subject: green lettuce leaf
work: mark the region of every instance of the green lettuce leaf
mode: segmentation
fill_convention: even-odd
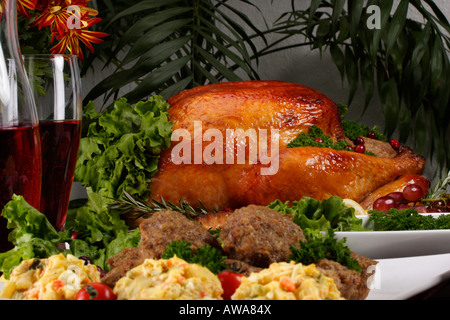
[[[304,197],[298,201],[293,201],[292,204],[288,201],[283,203],[279,199],[269,204],[268,207],[281,213],[293,215],[293,221],[303,229],[307,229],[325,231],[331,229],[335,231],[348,231],[365,230],[362,226],[362,220],[356,217],[354,208],[347,207],[341,198],[336,196],[333,196],[329,198],[321,201],[308,197]]]
[[[104,196],[117,199],[126,191],[133,196],[144,198],[149,195],[149,183],[158,170],[159,153],[170,146],[172,130],[172,123],[168,119],[168,103],[160,96],[152,96],[146,101],[140,101],[134,107],[128,103],[124,97],[116,101],[110,111],[101,113],[96,111],[92,102],[85,107],[85,113],[90,122],[86,136],[81,139],[74,180],[80,182],[83,186],[91,188],[94,193],[100,193]]]
[[[85,207],[79,210],[68,210],[67,221],[64,231],[57,232],[44,215],[26,202],[22,196],[14,195],[12,200],[7,203],[2,212],[2,216],[8,220],[7,227],[13,229],[9,234],[9,240],[14,244],[14,248],[0,254],[0,271],[8,278],[10,273],[15,266],[19,265],[21,261],[33,258],[46,258],[57,253],[70,254],[79,257],[84,256],[88,257],[97,265],[106,270],[108,269],[107,260],[115,255],[126,247],[136,247],[139,243],[140,237],[139,228],[131,232],[122,219],[115,213],[108,214],[105,210],[99,215]]]
[[[60,236],[59,234],[43,214],[26,202],[23,196],[13,195],[12,200],[6,204],[2,211],[2,216],[8,220],[7,224],[7,228],[12,229],[8,237],[10,241],[17,245],[29,242],[31,240],[29,235],[33,235],[45,241],[60,243]]]
[[[58,246],[62,238],[66,237],[67,233],[60,233],[55,230],[44,215],[26,202],[22,196],[13,195],[12,200],[7,203],[2,211],[2,216],[7,219],[7,227],[13,229],[8,236],[8,240],[16,246],[9,251],[0,254],[0,270],[7,277],[14,267],[23,260],[36,257],[39,258],[54,254],[58,252]]]

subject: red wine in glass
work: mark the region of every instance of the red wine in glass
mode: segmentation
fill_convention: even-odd
[[[77,120],[64,120],[56,121],[41,121],[39,125],[42,153],[42,185],[40,203],[40,211],[45,214],[50,223],[59,231],[63,228],[69,203],[80,141],[81,127],[81,121]]]
[[[13,194],[22,195],[28,203],[38,209],[40,207],[41,167],[41,155],[39,145],[38,135],[36,126],[24,126],[22,127],[16,127],[0,128],[0,211],[11,199]],[[14,247],[8,240],[8,235],[10,230],[6,229],[7,222],[6,218],[0,216],[0,252],[6,251]]]

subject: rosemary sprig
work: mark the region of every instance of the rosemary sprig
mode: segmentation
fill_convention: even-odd
[[[118,210],[119,214],[128,216],[127,218],[137,219],[142,218],[146,218],[155,212],[163,210],[170,210],[182,213],[189,218],[193,218],[196,216],[209,213],[218,210],[208,210],[199,199],[199,206],[194,207],[192,206],[181,198],[178,205],[171,202],[166,202],[162,196],[160,201],[153,199],[149,202],[135,198],[125,191],[123,191],[123,195],[120,200],[115,200],[109,204],[109,210]]]
[[[447,186],[450,186],[450,169],[447,174],[446,178],[443,179],[439,179],[439,183],[435,185],[435,186],[432,191],[430,191],[426,198],[430,199],[449,198],[450,194],[446,193]]]

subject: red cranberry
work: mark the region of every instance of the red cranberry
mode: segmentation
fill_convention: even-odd
[[[364,144],[365,142],[363,138],[362,137],[358,137],[355,141],[356,146],[357,145]]]
[[[367,138],[376,139],[376,135],[375,132],[371,131],[370,131],[367,136],[369,137]]]
[[[363,153],[365,152],[365,148],[364,144],[359,144],[355,146],[355,151],[359,153]]]
[[[396,139],[392,139],[390,140],[390,144],[394,149],[398,149],[400,148],[400,144],[398,140]]]
[[[354,147],[353,147],[350,145],[346,145],[345,148],[345,150],[350,151],[355,151]]]

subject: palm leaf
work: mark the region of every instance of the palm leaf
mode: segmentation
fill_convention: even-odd
[[[283,34],[287,35],[285,39],[300,34],[313,44],[310,48],[321,51],[329,50],[332,58],[342,77],[349,84],[349,103],[353,102],[353,98],[360,83],[365,95],[364,112],[373,95],[378,92],[384,114],[386,135],[398,134],[404,142],[409,141],[416,150],[428,158],[438,161],[437,173],[446,171],[450,164],[450,123],[449,119],[450,115],[450,65],[448,52],[450,48],[450,26],[444,14],[432,0],[399,0],[394,8],[394,0],[372,0],[366,1],[348,0],[345,7],[341,1],[331,0],[311,1],[309,8],[293,12],[283,13],[277,22],[278,26],[284,26]],[[378,5],[381,13],[381,29],[369,30],[366,25],[368,17],[367,10],[368,5]],[[424,22],[409,19],[407,13],[412,6],[422,15]]]
[[[173,60],[165,64],[158,68],[143,79],[136,87],[136,88],[124,95],[126,99],[132,103],[134,103],[140,100],[144,97],[148,95],[149,92],[154,92],[162,85],[167,81],[173,77],[181,68],[187,64],[190,58],[187,55],[179,59]]]
[[[102,97],[105,104],[124,90],[124,85],[129,85],[129,91],[124,94],[131,104],[141,100],[152,94],[162,94],[166,98],[178,91],[195,86],[227,80],[241,80],[242,73],[251,79],[259,79],[254,65],[259,57],[259,50],[256,41],[262,40],[266,45],[265,30],[259,30],[247,15],[236,9],[225,0],[199,0],[195,1],[179,0],[143,0],[127,8],[124,0],[119,0],[118,7],[123,6],[123,10],[119,10],[105,21],[105,27],[113,31],[109,43],[96,52],[96,57],[104,59],[106,66],[113,67],[113,72],[102,80],[86,94],[84,103]],[[256,8],[250,1],[241,1]],[[114,29],[117,24],[121,25],[120,29]]]

